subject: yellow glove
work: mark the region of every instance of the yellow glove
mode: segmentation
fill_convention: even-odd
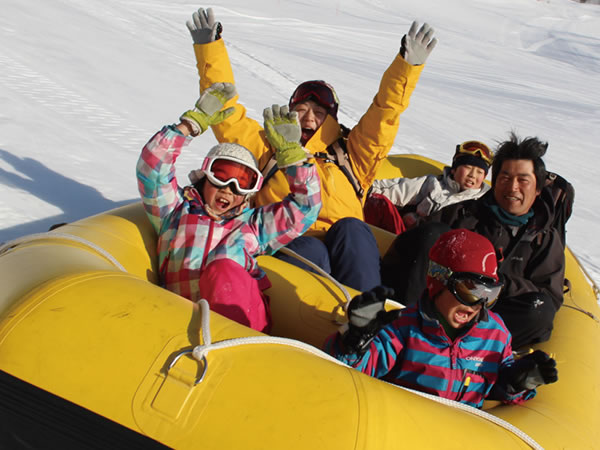
[[[184,113],[180,118],[181,121],[186,123],[192,130],[192,136],[196,136],[203,133],[210,126],[220,123],[228,117],[234,112],[234,107],[232,107],[222,110],[225,103],[236,95],[236,90],[234,85],[230,83],[215,83],[204,91],[196,103],[195,108]]]
[[[300,143],[301,135],[302,134],[300,125],[298,121],[297,112],[294,111],[290,112],[288,106],[282,106],[274,105],[270,108],[266,108],[263,113],[265,134],[269,142],[276,150],[276,160],[279,168],[284,168],[307,160],[307,156],[306,152]]]

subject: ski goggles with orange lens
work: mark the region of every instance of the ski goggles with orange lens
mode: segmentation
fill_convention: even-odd
[[[319,104],[325,108],[337,111],[337,107],[339,103],[337,96],[332,87],[323,81],[316,80],[314,81],[304,82],[298,86],[292,95],[289,102],[290,108],[291,110],[297,104],[314,98]]]
[[[233,183],[235,194],[240,195],[245,195],[258,192],[262,185],[263,177],[260,171],[237,160],[226,156],[220,156],[216,158],[205,158],[202,169],[208,180],[214,185],[218,187],[224,187]]]
[[[471,155],[478,157],[482,159],[490,166],[493,162],[493,153],[491,149],[485,144],[481,142],[477,141],[467,141],[456,146],[455,160],[460,154]]]
[[[503,286],[503,281],[497,281],[493,278],[476,273],[470,272],[454,272],[450,269],[434,262],[430,260],[428,275],[443,283],[459,302],[467,306],[475,306],[479,304],[489,309],[495,304],[499,296]]]

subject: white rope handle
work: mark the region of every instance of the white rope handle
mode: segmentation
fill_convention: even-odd
[[[286,247],[282,247],[279,251],[284,254],[291,256],[297,259],[310,267],[318,273],[332,282],[342,293],[346,301],[345,304],[347,304],[351,301],[351,297],[344,285],[339,282],[329,274],[320,267],[311,261],[292,250]]]
[[[25,236],[0,245],[0,255],[21,244],[28,242],[45,239],[60,239],[73,241],[88,247],[100,254],[112,263],[119,271],[127,272],[123,265],[120,264],[117,259],[104,249],[92,242],[80,237],[66,233],[48,232],[44,233],[39,233]]]
[[[269,344],[274,344],[285,345],[300,349],[324,359],[346,367],[356,370],[350,366],[311,345],[293,339],[265,336],[260,336],[230,339],[218,342],[213,344],[210,332],[210,310],[208,302],[204,299],[198,301],[200,306],[202,315],[201,321],[203,344],[195,347],[192,351],[192,355],[200,362],[206,362],[206,356],[210,351],[224,349],[242,345]],[[535,450],[543,450],[543,447],[527,434],[507,421],[481,410],[465,404],[451,400],[442,398],[418,391],[410,389],[390,383],[388,383],[391,387],[403,389],[426,398],[467,412],[487,420],[503,428],[517,436]]]
[[[299,260],[315,270],[317,272],[324,277],[330,280],[333,284],[337,286],[344,296],[346,301],[344,305],[344,310],[346,310],[348,305],[351,300],[351,297],[345,286],[338,281],[320,267],[309,260],[290,249],[286,247],[282,247],[279,251],[283,253],[293,257]],[[394,307],[398,309],[402,309],[406,306],[401,303],[390,299],[386,299],[386,304]]]

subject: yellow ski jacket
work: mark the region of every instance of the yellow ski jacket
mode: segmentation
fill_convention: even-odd
[[[377,93],[367,111],[349,134],[346,145],[353,172],[366,193],[374,180],[378,167],[390,151],[398,130],[400,114],[408,107],[410,98],[424,66],[411,66],[398,54],[383,76]],[[318,219],[307,234],[321,234],[337,221],[345,217],[354,217],[363,220],[363,200],[358,198],[349,180],[335,163],[322,158],[316,158],[315,162],[321,181],[322,206]],[[224,107],[235,106],[235,112],[223,122],[211,127],[218,142],[235,142],[249,149],[256,157],[262,170],[275,152],[268,142],[261,124],[246,116],[246,109],[235,96]],[[217,82],[235,83],[230,62],[223,38],[209,44],[194,44],[201,91]],[[340,124],[329,115],[305,146],[310,153],[326,152],[328,147],[342,136]],[[257,206],[280,201],[290,193],[283,171],[278,171],[253,198]]]

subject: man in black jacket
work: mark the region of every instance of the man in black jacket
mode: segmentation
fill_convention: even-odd
[[[564,241],[560,231],[553,225],[556,213],[550,190],[544,189],[547,173],[542,158],[548,146],[536,138],[527,138],[522,141],[512,132],[510,138],[499,145],[492,167],[492,188],[484,197],[448,206],[430,217],[428,223],[398,236],[384,257],[382,265],[382,278],[385,285],[395,288],[397,299],[406,304],[414,303],[425,289],[424,281],[428,265],[427,252],[439,235],[450,228],[465,228],[487,237],[496,248],[500,274],[504,280],[505,286],[494,309],[502,317],[513,336],[513,348],[544,341],[549,339],[555,314],[563,303],[564,265]]]

